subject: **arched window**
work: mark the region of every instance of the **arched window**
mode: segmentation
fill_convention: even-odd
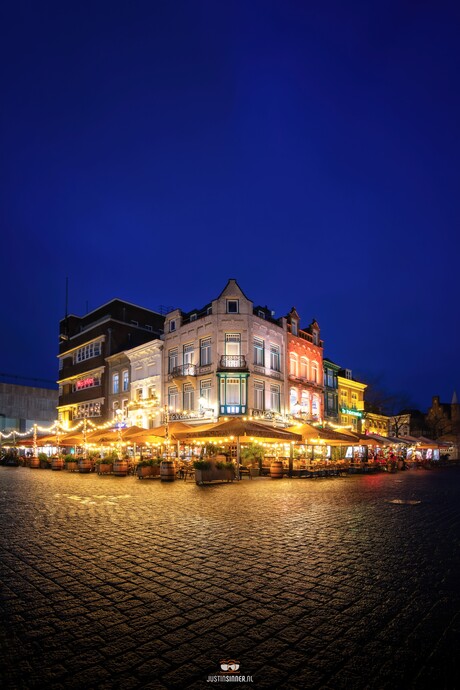
[[[298,376],[298,358],[296,354],[294,353],[290,353],[290,374],[293,376]]]
[[[304,390],[301,395],[301,410],[303,414],[309,415],[310,413],[310,397],[308,392]]]
[[[298,394],[296,388],[291,388],[290,391],[290,409],[291,413],[295,413],[297,412],[298,402]]]
[[[302,357],[300,361],[300,377],[301,377],[308,380],[309,364],[308,360],[306,357]]]
[[[318,366],[316,362],[312,362],[311,367],[311,380],[315,383],[319,383],[318,368]]]

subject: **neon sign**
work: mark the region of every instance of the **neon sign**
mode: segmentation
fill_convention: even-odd
[[[94,377],[90,377],[85,379],[79,380],[76,383],[76,389],[78,390],[84,388],[91,387],[95,385],[96,385]]]
[[[363,413],[362,412],[355,409],[350,409],[345,407],[341,407],[341,412],[342,414],[346,414],[357,417],[361,418],[363,417]]]

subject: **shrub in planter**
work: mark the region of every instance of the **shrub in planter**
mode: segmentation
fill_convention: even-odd
[[[39,454],[38,452],[38,458],[40,462],[40,467],[44,469],[49,469],[51,466],[51,459],[44,452],[40,452]]]

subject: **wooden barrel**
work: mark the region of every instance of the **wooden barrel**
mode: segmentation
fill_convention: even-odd
[[[175,477],[175,465],[173,461],[169,460],[165,460],[161,462],[160,469],[160,477],[161,481],[174,481]]]
[[[128,465],[128,461],[123,459],[118,459],[120,460],[115,460],[113,464],[113,474],[116,476],[126,476],[128,473],[129,466]]]
[[[77,471],[78,469],[78,463],[75,459],[75,461],[69,461],[65,462],[65,466],[66,470],[71,471]]]
[[[64,462],[63,458],[52,458],[51,463],[51,469],[54,470],[62,470],[64,466]]]
[[[81,473],[87,473],[91,472],[92,468],[92,461],[88,458],[80,458],[78,461],[78,471]]]
[[[30,468],[40,468],[40,461],[38,457],[31,457],[30,460]]]
[[[270,466],[270,477],[274,479],[279,479],[283,478],[284,471],[283,462],[280,460],[273,460]]]

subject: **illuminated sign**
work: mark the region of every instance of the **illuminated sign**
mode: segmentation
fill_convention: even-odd
[[[341,412],[342,414],[346,414],[361,418],[363,417],[363,413],[362,412],[355,409],[350,409],[345,407],[341,407]]]
[[[92,377],[90,377],[85,379],[79,380],[76,383],[76,390],[89,387],[96,385],[95,379]]]

